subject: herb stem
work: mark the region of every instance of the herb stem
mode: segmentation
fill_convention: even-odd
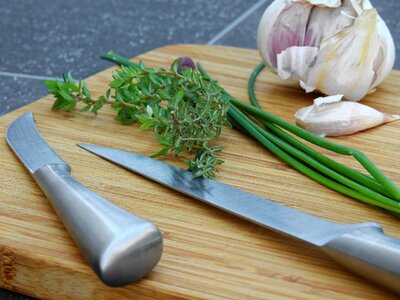
[[[250,103],[254,106],[260,109],[262,109],[256,97],[254,89],[256,79],[260,72],[265,68],[265,64],[263,63],[258,64],[251,74],[249,78],[248,85],[248,91]]]
[[[386,191],[386,189],[372,177],[359,172],[351,168],[341,164],[335,161],[302,143],[281,129],[277,126],[271,123],[265,121],[261,121],[262,124],[277,136],[278,136],[284,140],[289,144],[293,146],[299,150],[307,154],[326,166],[334,170],[342,175],[347,177],[382,194],[391,197],[390,193]]]
[[[89,98],[87,98],[79,94],[70,94],[70,96],[74,99],[79,102],[84,100],[88,103],[92,104],[93,105],[100,101],[101,100],[96,100]],[[107,100],[102,103],[104,103],[114,105],[112,104],[117,104],[122,106],[125,107],[138,108],[137,105],[124,102],[120,102],[116,101]]]
[[[121,66],[123,65],[125,66],[138,67],[138,64],[135,63],[123,57],[118,55],[111,52],[109,52],[105,55],[100,56],[101,59],[107,60]]]

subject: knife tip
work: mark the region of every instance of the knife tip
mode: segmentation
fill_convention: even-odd
[[[86,150],[90,150],[89,151],[96,146],[94,145],[83,143],[76,143],[76,145]]]
[[[76,145],[94,154],[102,156],[101,154],[107,149],[107,148],[100,146],[91,144],[81,143],[76,143]]]

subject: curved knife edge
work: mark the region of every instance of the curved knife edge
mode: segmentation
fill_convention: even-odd
[[[6,139],[7,143],[12,150],[31,175],[46,165],[54,165],[58,164],[62,165],[66,165],[70,168],[66,162],[58,156],[54,150],[43,140],[35,124],[32,112],[27,112],[16,119],[10,124],[6,131]]]

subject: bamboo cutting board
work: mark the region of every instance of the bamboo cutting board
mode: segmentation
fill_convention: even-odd
[[[136,126],[122,126],[113,120],[113,110],[106,108],[96,117],[88,113],[67,113],[50,111],[53,98],[49,96],[0,118],[0,287],[39,298],[80,299],[218,299],[222,298],[243,299],[395,299],[395,295],[362,279],[338,266],[323,253],[309,245],[285,237],[173,191],[103,160],[77,147],[76,142],[92,143],[150,155],[160,148],[151,133],[139,131]],[[161,260],[151,274],[138,282],[121,288],[110,288],[102,284],[86,263],[39,188],[8,147],[4,139],[5,129],[18,115],[32,110],[38,128],[45,140],[72,168],[72,175],[88,187],[121,207],[158,225],[164,237],[164,252]],[[225,162],[220,168],[218,180],[294,208],[341,223],[353,223],[371,221],[380,222],[387,234],[400,238],[400,220],[380,209],[352,200],[318,184],[293,170],[250,139],[236,131],[226,128],[217,144],[226,146],[222,156]],[[178,56],[188,55],[203,64],[206,70],[237,98],[247,101],[246,85],[250,72],[261,61],[257,51],[233,48],[193,45],[178,45],[157,49],[139,56],[148,66],[167,66]],[[339,143],[360,149],[398,185],[400,185],[400,122],[394,122],[351,136],[334,139]],[[266,69],[260,76],[256,86],[257,95],[265,109],[294,123],[293,114],[300,108],[311,104],[317,94],[306,94],[294,83],[281,80]],[[394,71],[376,92],[365,99],[364,103],[386,112],[400,114],[400,72]],[[104,92],[111,77],[113,67],[89,78],[86,83],[96,96]],[[352,159],[323,151],[341,162],[357,167]],[[168,156],[164,161],[181,166],[178,160]]]

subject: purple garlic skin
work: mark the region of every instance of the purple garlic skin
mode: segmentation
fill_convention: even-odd
[[[192,70],[196,69],[195,63],[194,62],[192,58],[187,56],[185,57],[179,57],[178,60],[178,71],[177,69],[178,74],[182,74],[182,71],[185,69],[192,69]]]

